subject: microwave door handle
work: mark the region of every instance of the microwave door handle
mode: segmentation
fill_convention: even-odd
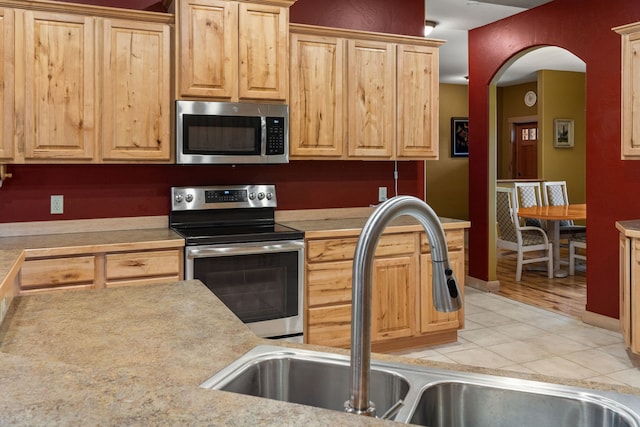
[[[192,258],[197,258],[221,256],[227,256],[249,254],[269,253],[291,251],[296,250],[300,250],[304,248],[304,241],[299,241],[271,242],[263,244],[240,245],[240,244],[209,246],[190,248],[187,251],[187,257]]]

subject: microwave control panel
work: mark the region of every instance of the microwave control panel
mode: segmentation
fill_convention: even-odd
[[[266,117],[266,155],[285,154],[285,121],[284,117]]]

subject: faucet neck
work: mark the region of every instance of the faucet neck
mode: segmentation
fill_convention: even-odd
[[[368,400],[370,371],[371,338],[372,284],[373,266],[376,247],[383,232],[390,222],[401,215],[410,215],[417,219],[423,227],[428,237],[432,252],[434,305],[438,311],[457,311],[461,306],[461,295],[449,264],[446,238],[441,224],[435,212],[424,202],[412,196],[399,196],[388,200],[379,206],[368,219],[359,237],[354,254],[352,285],[351,369],[351,391],[350,400],[345,403],[346,412],[375,416],[375,405]]]

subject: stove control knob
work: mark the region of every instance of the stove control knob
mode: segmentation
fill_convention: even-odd
[[[180,203],[184,200],[184,196],[181,194],[177,194],[175,197],[175,201],[178,203]]]
[[[259,200],[263,200],[265,198],[265,194],[263,192],[259,192],[258,194],[258,198]]]
[[[185,199],[187,200],[185,201],[189,203],[192,202],[194,198],[192,194],[187,194]]]
[[[267,200],[272,200],[273,196],[273,194],[269,192],[266,195]]]
[[[249,199],[252,200],[254,200],[256,198],[256,194],[253,192],[252,191],[249,195]]]

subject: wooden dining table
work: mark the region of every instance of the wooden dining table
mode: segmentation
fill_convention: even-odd
[[[564,220],[583,220],[587,218],[586,204],[568,204],[570,205],[547,206],[539,206],[523,207],[519,208],[517,213],[520,218],[534,218],[546,221],[548,230],[551,235],[551,239],[553,243],[553,255],[554,277],[566,277],[568,273],[564,270],[560,269],[560,249],[559,240],[560,222]]]

